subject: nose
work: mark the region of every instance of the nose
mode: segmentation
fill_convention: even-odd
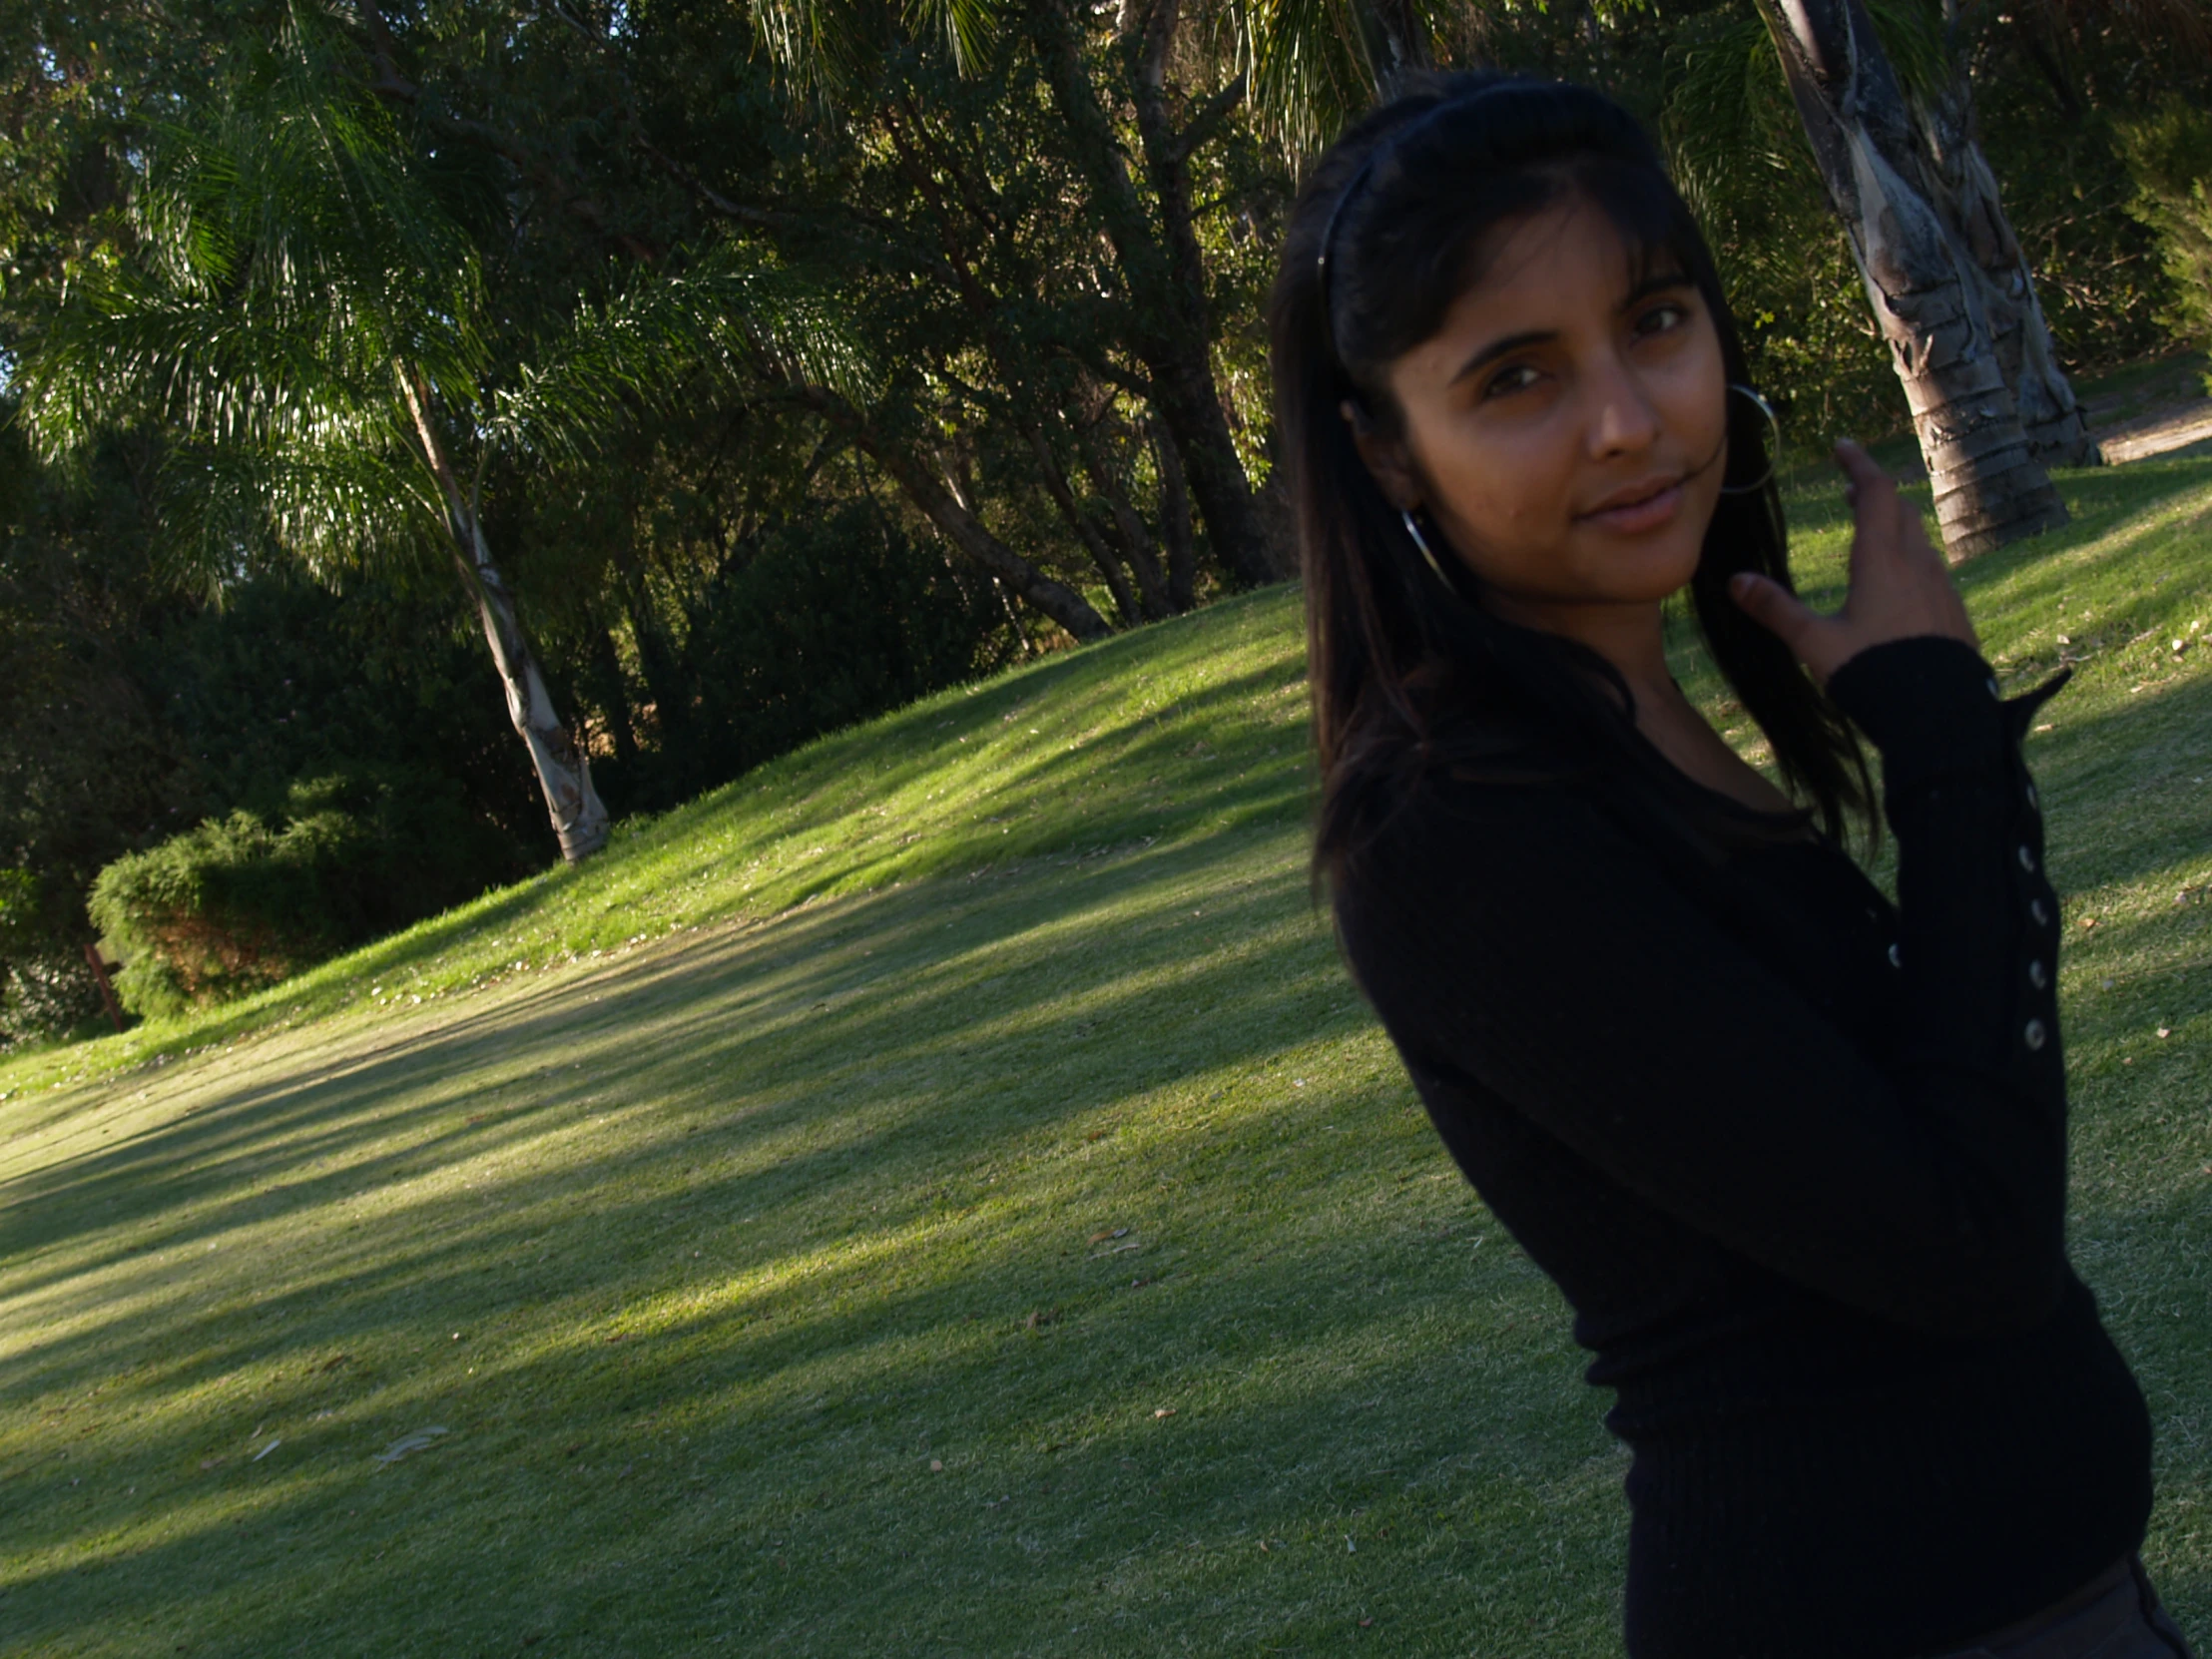
[[[1645,449],[1658,437],[1661,421],[1657,410],[1633,366],[1614,354],[1593,367],[1586,382],[1589,397],[1588,444],[1593,459],[1605,459]]]

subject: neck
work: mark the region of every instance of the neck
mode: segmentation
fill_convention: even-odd
[[[1597,653],[1622,675],[1636,699],[1640,726],[1650,712],[1683,700],[1671,674],[1666,660],[1662,611],[1658,600],[1609,604],[1555,604],[1485,591],[1482,597],[1492,612],[1510,623],[1574,640]]]

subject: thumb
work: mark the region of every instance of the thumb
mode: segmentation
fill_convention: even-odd
[[[1776,635],[1803,659],[1801,643],[1819,618],[1802,600],[1771,578],[1751,572],[1739,572],[1730,578],[1728,588],[1731,597],[1751,618]]]

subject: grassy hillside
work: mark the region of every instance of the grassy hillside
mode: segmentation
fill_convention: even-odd
[[[1373,1642],[1389,1654],[1615,1654],[1624,1456],[1605,1435],[1558,1298],[1457,1180],[1343,972],[1304,881],[1308,780],[1296,598],[1278,590],[944,697],[820,745],[622,836],[602,859],[498,893],[236,1008],[0,1068],[0,1650],[28,1654],[1310,1653]],[[2081,659],[2033,743],[2071,945],[2060,977],[2075,1098],[2074,1255],[2152,1400],[2161,1499],[2144,1555],[2191,1635],[2212,1638],[2212,959],[2202,927],[2212,870],[2212,687],[2198,625],[2212,618],[2212,464],[2198,459],[2066,477],[2075,528],[1970,565],[1963,578],[1990,657],[2016,685]],[[1796,503],[1810,588],[1835,587],[1840,510],[1818,494]],[[1726,725],[1732,715],[1684,638],[1681,666]]]

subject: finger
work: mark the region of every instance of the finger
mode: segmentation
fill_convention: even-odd
[[[1749,572],[1739,572],[1728,581],[1729,594],[1747,615],[1781,639],[1802,660],[1805,655],[1803,645],[1812,631],[1823,619],[1795,595],[1771,578]]]
[[[1946,569],[1947,565],[1930,534],[1927,516],[1916,503],[1909,502],[1900,496],[1899,545],[1908,553]]]
[[[1853,511],[1859,541],[1875,538],[1886,546],[1893,545],[1899,530],[1898,512],[1899,498],[1895,483],[1861,446],[1847,438],[1836,445],[1836,461],[1847,477],[1846,498]]]

